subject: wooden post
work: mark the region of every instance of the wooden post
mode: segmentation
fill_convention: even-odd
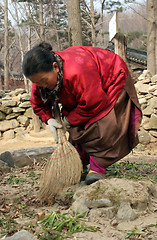
[[[121,57],[126,63],[127,61],[127,37],[123,34],[118,32],[118,12],[116,12],[111,19],[109,23],[109,39],[110,41],[114,40],[115,46],[115,53]]]
[[[114,41],[115,45],[115,53],[119,55],[126,63],[127,61],[127,37],[125,35],[121,34],[118,33],[115,37]]]

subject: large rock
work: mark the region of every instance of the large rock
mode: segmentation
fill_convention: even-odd
[[[135,182],[137,181],[126,179],[121,179],[113,178],[109,179],[100,180],[88,186],[82,186],[77,189],[73,197],[74,201],[71,207],[71,210],[76,211],[80,213],[80,210],[88,208],[88,210],[92,208],[96,209],[103,208],[107,209],[113,207],[115,216],[117,215],[118,219],[123,220],[134,220],[138,216],[138,212],[142,212],[148,208],[148,206],[151,206],[151,198],[157,198],[157,190],[151,182],[141,181]],[[88,203],[92,203],[91,205]],[[76,204],[77,201],[77,206]]]
[[[15,96],[20,95],[18,94],[22,94],[26,92],[24,89],[19,88],[19,89],[14,90],[13,93]]]
[[[143,82],[144,80],[145,83],[149,83],[151,80],[152,75],[151,74],[148,70],[144,70],[142,74],[138,77],[138,80]]]
[[[12,109],[14,113],[21,113],[25,112],[25,109],[23,108],[17,107],[13,107]]]
[[[9,164],[7,165],[13,168],[14,168],[14,161],[10,152],[9,151],[5,151],[7,152],[2,152],[4,153],[0,154],[0,160],[6,163],[7,164]]]
[[[10,168],[7,163],[6,163],[0,159],[0,172],[1,174],[10,172]]]
[[[15,113],[10,113],[10,114],[6,116],[6,120],[14,119],[15,118],[19,116],[20,114],[21,113],[17,113],[13,112]]]
[[[13,129],[19,126],[19,122],[15,119],[11,119],[13,120],[8,121],[10,120],[5,120],[0,122],[0,131],[4,132],[5,131],[10,130],[8,129]]]
[[[14,236],[3,238],[6,240],[37,240],[32,234],[25,230],[22,230],[18,232],[13,235]]]
[[[25,94],[21,94],[20,99],[22,101],[29,101],[30,99],[30,94],[24,93]]]
[[[29,117],[27,118],[32,118],[33,116],[33,110],[31,106],[30,108],[26,109],[26,112],[25,110],[24,116]]]
[[[118,208],[117,216],[118,220],[120,220],[124,221],[129,220],[131,221],[136,219],[137,217],[137,215],[135,211],[131,208],[130,203],[126,202],[122,202],[120,205],[119,210]]]
[[[30,101],[25,101],[27,102],[24,102],[20,104],[19,105],[20,108],[27,108],[31,107],[31,105]]]
[[[1,106],[0,107],[0,111],[6,114],[10,114],[12,112],[12,108]]]
[[[13,107],[17,105],[17,102],[12,100],[3,100],[2,102],[2,106],[7,107]]]
[[[56,147],[48,146],[44,147],[23,149],[11,150],[10,151],[10,152],[14,161],[15,166],[20,167],[20,168],[25,166],[30,165],[34,163],[34,158],[37,161],[41,161],[43,157],[48,158],[52,154]],[[19,147],[20,149],[20,146]]]
[[[150,120],[150,125],[152,129],[157,129],[157,115],[156,114],[152,114]]]
[[[5,119],[5,117],[6,115],[2,112],[0,110],[0,121]]]
[[[153,113],[153,108],[151,106],[147,106],[143,111],[142,113],[144,114],[142,115],[149,116]]]
[[[151,82],[157,84],[157,75],[155,75],[151,78]]]
[[[7,130],[9,131],[5,131],[3,134],[3,138],[6,140],[14,139],[15,137],[15,135],[14,130]]]
[[[149,133],[146,131],[142,129],[141,130],[138,134],[139,138],[139,142],[142,144],[146,145],[150,143],[151,139]]]
[[[27,127],[28,126],[30,121],[26,116],[22,115],[23,116],[20,116],[16,119],[23,125],[21,126]]]
[[[149,85],[148,84],[144,84],[140,82],[137,82],[135,85],[135,87],[139,93],[143,94],[147,94],[148,93]]]

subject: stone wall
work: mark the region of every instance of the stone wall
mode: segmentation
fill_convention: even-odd
[[[16,89],[16,90],[9,92],[0,91],[0,137],[4,139],[12,139],[19,135],[24,131],[30,132],[33,128],[33,121],[32,119],[33,115],[33,111],[29,99],[30,99],[30,95],[26,93],[24,89]],[[135,86],[141,106],[143,114],[143,118],[139,134],[140,143],[145,144],[152,142],[157,142],[157,75],[152,77],[146,69],[139,77],[137,83],[136,81]],[[44,124],[40,126],[44,127]]]
[[[143,117],[141,127],[139,133],[139,137],[140,143],[145,144],[147,144],[151,142],[156,142],[157,140],[157,75],[156,75],[152,77],[150,73],[146,70],[144,70],[142,74],[138,77],[138,80],[135,85],[137,92],[143,115]]]
[[[22,134],[23,130],[29,132],[32,128],[32,122],[33,112],[29,99],[30,99],[30,95],[26,93],[24,89],[16,89],[16,90],[8,92],[1,91],[0,94],[0,137],[6,139],[11,139],[15,138],[18,134]]]

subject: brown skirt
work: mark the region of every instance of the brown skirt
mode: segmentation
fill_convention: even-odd
[[[85,152],[94,157],[95,160],[103,166],[107,167],[112,164],[119,160],[128,154],[138,143],[138,137],[137,133],[141,122],[142,116],[135,88],[132,79],[129,74],[124,87],[113,109],[103,118],[92,124],[86,129],[81,128],[81,126],[72,127],[70,130],[70,138],[72,143],[76,143],[81,145]]]

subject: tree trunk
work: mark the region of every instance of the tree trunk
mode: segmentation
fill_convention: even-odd
[[[71,1],[72,0],[67,0],[68,19],[69,37],[69,44],[70,46],[77,45],[82,45],[82,32],[81,25],[80,8],[80,2],[79,0],[75,0]]]
[[[44,31],[43,15],[43,4],[41,0],[39,3],[39,18],[40,32],[40,40],[43,41],[45,40]]]
[[[157,1],[154,1],[155,11],[155,19],[156,33],[156,41],[155,45],[156,47],[155,51],[156,61],[156,70],[155,74],[157,74]]]
[[[55,4],[53,0],[53,3],[51,5],[52,15],[53,17],[54,29],[56,33],[56,36],[58,48],[57,50],[60,51],[61,49],[61,44],[59,36],[56,22],[55,9]]]
[[[157,35],[157,22],[156,18],[157,13],[157,9],[156,4],[157,6],[156,0],[147,0],[147,69],[152,73],[150,74],[155,75],[157,72],[156,68],[157,66],[157,61],[156,57],[157,49],[157,39],[156,41]]]
[[[9,54],[8,39],[8,0],[5,0],[4,3],[5,3],[4,8],[4,32],[5,30],[4,37],[4,89],[7,90],[8,90],[9,86]]]
[[[104,13],[103,15],[104,11],[104,4],[105,0],[103,0],[101,4],[101,47],[105,48],[104,34],[104,23],[103,25],[104,19]]]
[[[0,90],[2,90],[2,82],[1,71],[1,67],[0,69]]]
[[[94,9],[93,0],[90,0],[91,12],[91,24],[92,38],[92,46],[94,46],[95,48],[96,44],[96,40],[95,29],[94,14]]]
[[[28,52],[31,48],[31,27],[32,26],[28,25]],[[29,79],[29,82],[27,79],[28,83],[28,91],[30,94],[32,87],[32,83]],[[23,77],[25,78],[24,74]]]
[[[18,10],[17,6],[17,2],[15,0],[14,5],[15,3],[14,8],[16,16],[17,30],[18,28],[17,34],[18,32],[19,47],[21,55],[21,62],[23,62],[24,54],[22,43],[22,37],[21,35],[20,24],[18,11],[17,8]],[[25,89],[28,93],[28,84],[27,79],[24,75],[24,83]]]

